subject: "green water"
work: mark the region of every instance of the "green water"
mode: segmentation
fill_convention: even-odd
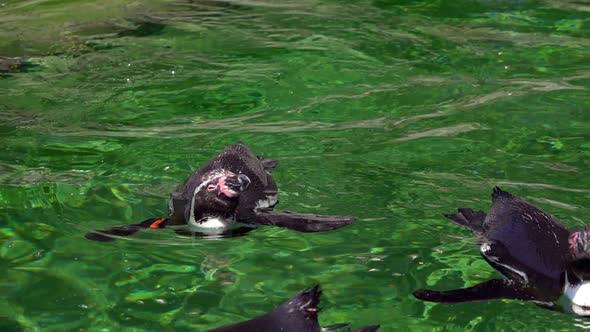
[[[526,302],[504,301],[453,305],[425,304],[410,296],[416,288],[449,289],[472,285],[499,275],[482,260],[469,233],[440,216],[460,206],[488,209],[492,186],[499,185],[553,213],[572,229],[590,223],[590,2],[581,0],[513,1],[344,1],[328,0],[130,1],[4,1],[0,1],[0,56],[31,58],[29,67],[5,66],[0,82],[0,331],[200,331],[263,314],[303,288],[320,282],[324,290],[320,320],[325,325],[351,321],[356,326],[380,323],[383,331],[462,330],[567,330],[590,324],[572,315],[544,310]],[[193,171],[228,144],[243,141],[258,154],[282,160],[275,174],[281,197],[280,208],[305,212],[358,215],[362,222],[333,232],[305,234],[279,228],[261,228],[243,237],[213,241],[194,240],[167,230],[142,232],[128,239],[103,244],[85,240],[84,232],[166,215],[168,194]]]

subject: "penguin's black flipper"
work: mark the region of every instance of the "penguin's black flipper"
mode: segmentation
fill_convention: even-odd
[[[335,216],[327,216],[311,214],[305,214],[287,211],[275,211],[268,210],[264,211],[258,211],[256,220],[253,222],[265,225],[269,225],[286,228],[302,232],[319,232],[332,230],[352,224],[357,220],[354,217],[345,215]]]
[[[126,225],[122,226],[116,226],[106,230],[99,230],[87,233],[85,236],[87,239],[95,241],[106,242],[114,241],[118,237],[130,236],[136,233],[142,229],[151,228],[164,228],[168,220],[169,219],[163,218],[151,218],[137,224]]]
[[[491,280],[481,283],[472,287],[447,291],[437,291],[420,289],[412,293],[416,298],[423,301],[443,303],[456,303],[503,299],[528,300],[534,300],[534,297],[525,289],[520,284],[510,280],[504,279],[491,279]]]
[[[457,213],[453,214],[445,214],[444,216],[451,220],[455,223],[461,226],[465,227],[469,229],[473,232],[477,234],[482,234],[485,232],[484,227],[484,222],[487,215],[482,211],[475,211],[471,209],[467,208],[459,208]]]

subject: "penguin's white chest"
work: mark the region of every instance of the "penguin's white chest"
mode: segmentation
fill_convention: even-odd
[[[235,225],[235,220],[232,218],[225,219],[220,217],[211,217],[213,218],[208,218],[204,221],[201,223],[194,223],[193,226],[201,228],[211,229],[220,228],[230,228],[234,223]]]
[[[218,216],[220,217],[208,217],[203,220],[195,221],[193,216],[191,217],[188,223],[191,230],[202,233],[211,234],[218,234],[222,233],[227,230],[232,229],[237,227],[238,225],[234,218],[225,218]]]
[[[577,314],[586,316],[590,315],[590,282],[586,281],[576,285],[569,284],[566,277],[566,281],[564,289],[564,294],[572,303],[572,307],[573,311]]]

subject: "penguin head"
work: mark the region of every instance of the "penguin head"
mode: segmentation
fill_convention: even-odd
[[[580,281],[590,281],[590,227],[587,227],[572,233],[569,238],[569,248],[568,271]]]
[[[566,286],[565,293],[571,299],[574,311],[579,315],[590,316],[590,227],[586,227],[571,234],[569,238],[569,249],[566,270]]]
[[[187,220],[191,220],[192,216],[197,223],[200,223],[208,218],[212,218],[221,217],[226,218],[232,216],[238,204],[241,193],[247,189],[251,181],[245,174],[235,174],[231,172],[213,172],[204,178],[206,179],[195,189],[188,213]]]

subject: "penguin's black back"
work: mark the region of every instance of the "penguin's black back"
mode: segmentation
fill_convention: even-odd
[[[297,294],[271,312],[260,317],[233,325],[209,331],[210,332],[244,332],[248,331],[265,332],[273,332],[277,331],[288,332],[320,332],[321,328],[318,322],[318,305],[320,300],[321,292],[318,285],[310,289],[305,290]]]
[[[544,212],[540,209],[508,192],[495,188],[492,197],[493,205],[484,222],[485,238],[489,240],[501,243],[511,257],[531,270],[525,272],[529,275],[537,275],[550,278],[558,281],[564,271],[568,246],[569,231],[553,216]]]

